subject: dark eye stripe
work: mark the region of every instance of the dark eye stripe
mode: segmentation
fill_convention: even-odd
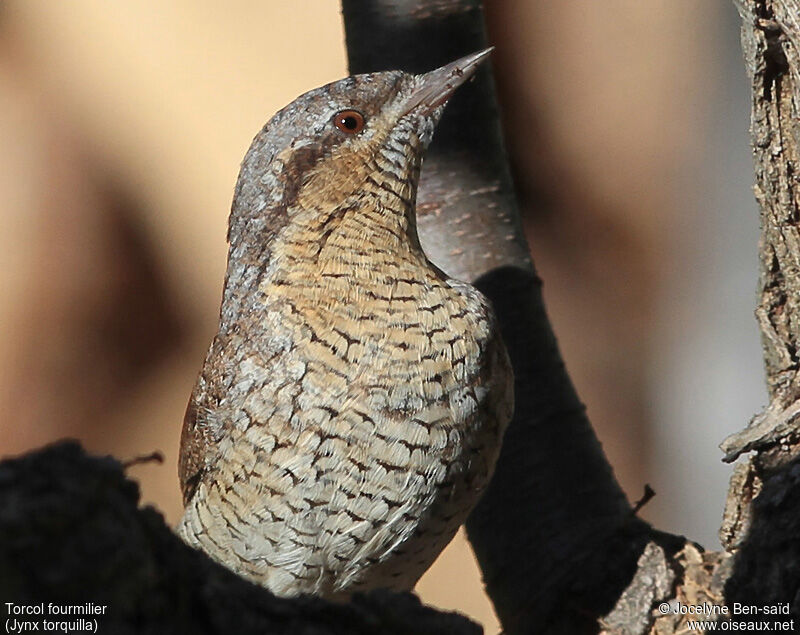
[[[363,130],[365,123],[364,116],[359,112],[355,110],[344,110],[339,112],[334,116],[333,121],[334,125],[341,131],[347,134],[357,134]]]

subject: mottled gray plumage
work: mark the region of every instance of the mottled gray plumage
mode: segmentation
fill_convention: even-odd
[[[190,400],[181,441],[180,474],[186,509],[178,529],[180,536],[230,568],[281,595],[311,593],[334,598],[370,588],[410,589],[453,536],[488,482],[512,408],[512,374],[490,305],[474,287],[448,278],[424,257],[416,233],[414,208],[421,158],[448,97],[485,56],[485,51],[419,77],[396,71],[350,77],[304,94],[273,117],[255,139],[242,164],[229,224],[229,257],[219,327]],[[356,111],[351,123],[363,117],[363,130],[336,126],[341,111]]]

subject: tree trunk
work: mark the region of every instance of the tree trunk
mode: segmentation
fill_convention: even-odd
[[[754,452],[746,461],[737,466],[731,484],[721,536],[724,547],[735,555],[735,566],[725,591],[728,602],[765,605],[789,602],[793,618],[800,618],[800,463],[797,450],[800,439],[800,376],[798,372],[798,344],[800,340],[800,279],[798,275],[800,259],[800,177],[800,3],[796,0],[744,0],[736,2],[742,21],[742,43],[747,73],[752,83],[751,135],[755,169],[755,194],[760,210],[761,229],[759,298],[756,315],[761,331],[770,403],[745,430],[726,439],[721,446],[729,462],[746,452]]]

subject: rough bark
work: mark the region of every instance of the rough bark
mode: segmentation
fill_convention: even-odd
[[[798,345],[800,341],[800,279],[798,275],[800,259],[800,174],[800,2],[796,0],[742,0],[736,2],[742,21],[742,42],[746,69],[752,84],[751,137],[755,170],[755,196],[759,206],[761,223],[759,296],[756,315],[761,331],[770,402],[745,430],[725,440],[721,446],[729,462],[746,452],[755,452],[737,467],[732,480],[721,534],[723,545],[735,555],[734,571],[726,586],[727,601],[757,604],[790,603],[793,617],[800,616],[800,440],[800,375],[798,371]]]
[[[91,603],[107,606],[105,614],[90,616],[97,619],[97,632],[117,634],[220,633],[310,635],[391,633],[397,635],[412,633],[474,635],[481,632],[481,628],[459,615],[442,613],[421,605],[413,595],[380,593],[357,597],[349,605],[333,604],[313,598],[281,599],[241,578],[184,544],[165,524],[161,515],[151,507],[138,508],[138,486],[126,479],[121,465],[111,457],[89,458],[75,442],[65,442],[16,459],[0,462],[0,613],[3,624],[10,616],[6,602],[28,606],[41,603],[64,606]],[[16,616],[21,620],[37,620],[44,631],[43,616]],[[58,621],[73,621],[82,616],[56,617]]]

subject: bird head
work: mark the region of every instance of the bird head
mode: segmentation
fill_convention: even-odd
[[[457,88],[473,75],[477,67],[492,50],[488,49],[464,57],[425,74],[415,75],[399,71],[379,72],[348,77],[305,93],[277,113],[256,136],[242,164],[236,188],[229,228],[232,255],[259,245],[262,254],[296,215],[305,212],[326,213],[345,205],[363,192],[365,183],[391,179],[391,189],[409,208],[413,205],[422,157],[446,103]]]

